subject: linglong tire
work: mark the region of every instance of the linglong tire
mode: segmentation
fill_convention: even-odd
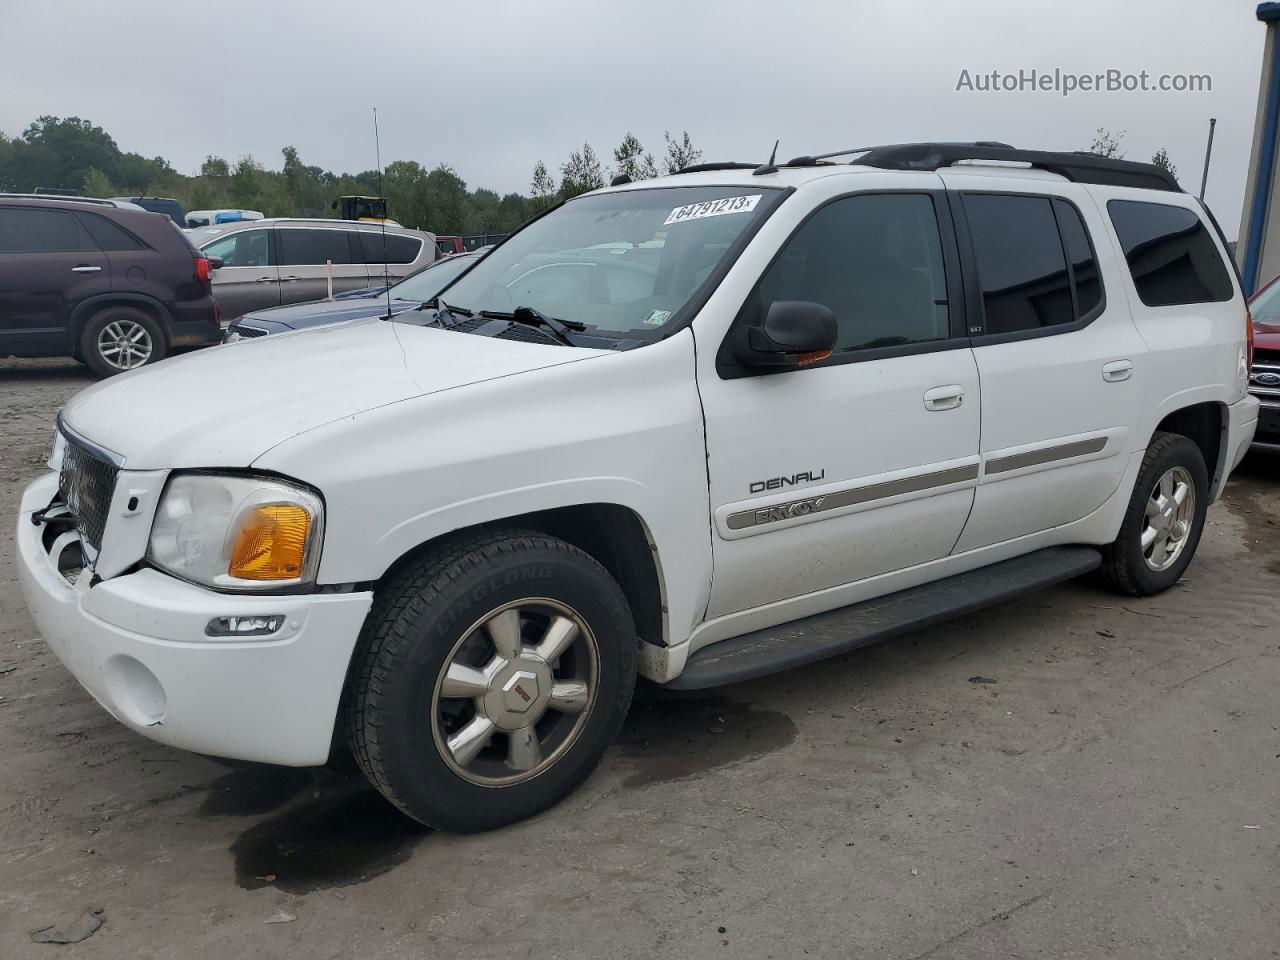
[[[78,359],[85,363],[96,376],[104,378],[144,366],[164,358],[167,348],[164,332],[156,321],[144,311],[128,306],[109,306],[96,313],[86,324],[80,338]]]
[[[527,531],[499,531],[458,539],[408,565],[378,591],[353,659],[347,701],[347,733],[356,762],[373,785],[406,814],[433,828],[461,832],[489,829],[524,819],[555,804],[587,778],[621,728],[634,691],[638,642],[632,615],[622,590],[593,558],[559,539]]]
[[[1202,533],[1210,493],[1208,474],[1199,446],[1185,436],[1158,432],[1146,451],[1117,540],[1103,549],[1104,561],[1100,572],[1105,582],[1119,592],[1135,596],[1153,595],[1169,588],[1183,575],[1195,552]]]

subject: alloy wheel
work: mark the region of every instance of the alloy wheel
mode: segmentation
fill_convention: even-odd
[[[530,598],[503,605],[478,620],[454,646],[437,681],[430,706],[434,742],[445,762],[461,777],[481,786],[505,786],[533,778],[551,766],[572,744],[585,725],[595,701],[599,672],[599,653],[594,635],[580,614],[560,602],[542,598]]]
[[[97,346],[99,354],[107,364],[118,370],[132,370],[144,365],[151,357],[154,347],[151,336],[145,326],[138,322],[127,319],[119,319],[107,323],[97,337]]]
[[[1158,572],[1168,569],[1177,561],[1189,540],[1195,514],[1195,486],[1190,473],[1180,465],[1167,470],[1156,483],[1147,501],[1141,535],[1141,546],[1144,558],[1149,568]]]

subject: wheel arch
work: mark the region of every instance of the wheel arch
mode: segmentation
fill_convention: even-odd
[[[634,509],[615,503],[596,502],[540,509],[494,519],[449,531],[418,544],[398,556],[373,584],[375,591],[406,565],[442,544],[482,532],[505,528],[538,532],[561,539],[579,548],[599,562],[620,586],[631,608],[639,637],[643,643],[661,647],[669,644],[666,591],[656,542],[647,524]]]
[[[85,326],[93,316],[103,309],[118,306],[128,306],[143,310],[156,321],[165,340],[166,350],[169,346],[172,316],[169,310],[162,302],[151,296],[145,294],[128,292],[110,292],[89,297],[77,305],[71,315],[68,331],[70,342],[73,347],[78,346]]]
[[[1227,471],[1226,459],[1229,453],[1226,433],[1229,426],[1229,415],[1226,404],[1219,401],[1203,401],[1178,408],[1165,414],[1156,427],[1155,431],[1182,435],[1194,442],[1200,450],[1210,477],[1210,502],[1217,499],[1225,482]]]

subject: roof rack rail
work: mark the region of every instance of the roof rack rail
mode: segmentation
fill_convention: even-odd
[[[687,166],[675,172],[678,174],[731,170],[756,169],[760,163],[754,163],[727,161],[701,163]]]
[[[809,166],[831,157],[861,153],[853,163],[887,169],[932,171],[968,160],[1026,163],[1076,182],[1183,192],[1171,172],[1154,165],[1104,157],[1086,152],[1059,152],[1024,150],[993,141],[979,141],[970,143],[919,143],[886,145],[797,158],[789,162],[787,166]]]
[[[56,194],[16,193],[0,192],[0,197],[11,199],[28,199],[32,200],[68,202],[112,206],[117,206],[116,202],[108,199],[94,198]]]

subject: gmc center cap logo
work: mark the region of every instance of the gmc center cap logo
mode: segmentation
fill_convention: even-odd
[[[538,680],[535,674],[529,671],[519,671],[511,675],[503,685],[502,689],[507,710],[513,713],[522,713],[527,711],[539,694]]]

